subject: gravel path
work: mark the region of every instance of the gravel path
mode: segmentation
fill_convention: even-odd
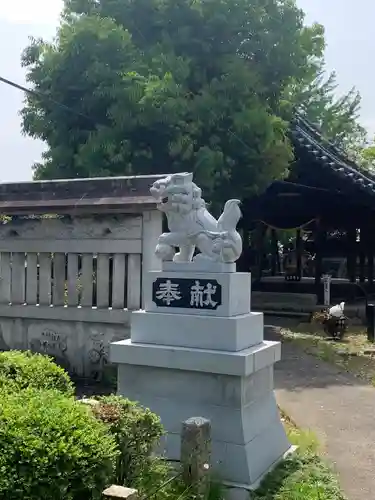
[[[342,487],[349,500],[360,500],[375,499],[375,388],[370,386],[333,366],[306,354],[288,341],[282,345],[282,361],[275,366],[275,386],[277,399],[280,406],[295,422],[299,427],[313,430],[321,441],[330,460],[339,474]]]

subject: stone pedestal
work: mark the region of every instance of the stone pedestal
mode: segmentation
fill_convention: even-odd
[[[280,419],[273,391],[273,364],[280,359],[280,343],[263,341],[263,314],[250,312],[251,279],[249,274],[234,272],[233,266],[222,264],[204,271],[194,264],[168,264],[162,272],[149,272],[145,291],[145,310],[132,313],[131,339],[111,344],[111,361],[118,364],[118,393],[139,402],[160,416],[167,433],[164,445],[166,456],[171,459],[179,459],[181,422],[195,415],[210,419],[212,428],[212,466],[222,481],[251,488],[290,448]]]

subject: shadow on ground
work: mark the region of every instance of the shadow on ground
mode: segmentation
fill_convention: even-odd
[[[290,391],[302,391],[307,388],[326,388],[332,386],[358,386],[369,387],[366,382],[348,373],[343,369],[319,359],[302,351],[302,349],[296,346],[291,342],[282,342],[282,360],[275,365],[275,389],[284,389]]]
[[[333,365],[307,354],[291,342],[283,342],[282,347],[282,360],[275,365],[274,383],[277,402],[284,412],[291,417],[298,427],[305,429],[312,429],[317,436],[329,458],[339,473],[342,486],[349,500],[361,500],[375,498],[375,452],[372,445],[375,441],[374,417],[375,413],[375,389],[360,379],[353,376]]]
[[[350,374],[338,366],[324,361],[306,353],[302,349],[291,341],[283,341],[281,336],[279,327],[265,327],[265,340],[282,341],[282,354],[281,361],[275,364],[275,389],[284,389],[288,391],[302,391],[307,388],[324,388],[332,386],[358,386],[369,387],[368,383]]]

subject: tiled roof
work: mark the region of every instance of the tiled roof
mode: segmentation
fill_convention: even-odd
[[[318,128],[310,123],[306,119],[301,113],[297,113],[292,123],[291,132],[292,137],[295,144],[298,148],[303,148],[313,159],[326,168],[331,170],[338,176],[344,180],[350,180],[362,190],[370,194],[375,195],[375,179],[370,174],[366,174],[359,170],[358,166],[346,156],[344,152],[323,137]]]
[[[156,202],[150,193],[150,186],[157,180],[166,176],[162,175],[146,175],[144,176],[110,177],[100,178],[58,180],[36,181],[12,183],[0,183],[0,214],[9,214],[70,213],[79,210],[98,210],[102,212],[108,210],[120,210],[126,207],[137,207],[144,205],[155,206]]]

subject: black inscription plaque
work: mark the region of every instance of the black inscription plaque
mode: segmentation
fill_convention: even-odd
[[[221,286],[216,280],[198,279],[174,278],[159,278],[153,283],[152,292],[152,301],[159,307],[216,310],[222,303],[222,290]]]

